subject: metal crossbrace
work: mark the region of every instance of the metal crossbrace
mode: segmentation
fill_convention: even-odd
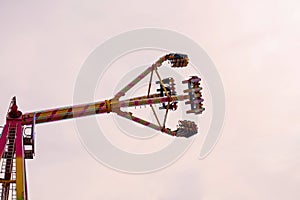
[[[170,98],[170,95],[167,90],[158,72],[156,68],[154,69],[159,80],[159,81],[163,88],[168,98],[169,96]],[[166,121],[169,108],[170,104],[170,100],[168,100],[168,102],[164,118],[163,125],[162,127],[165,128]]]
[[[170,97],[170,96],[161,78],[156,68],[155,70],[156,74],[165,92],[168,97]]]
[[[154,108],[153,107],[151,103],[150,106],[154,115],[157,122],[160,127],[162,128],[161,124],[156,113]]]
[[[170,104],[170,100],[168,100],[168,102],[165,114],[164,118],[163,127],[164,129],[165,127],[166,122],[169,109]]]
[[[154,72],[153,68],[150,75],[149,86],[148,87],[147,98],[151,97],[149,96],[150,94],[151,87],[153,76],[153,70]],[[150,105],[151,109],[159,126],[162,127],[157,115],[154,108],[153,107],[151,103]]]
[[[149,84],[148,88],[147,97],[148,99],[149,97],[150,91],[152,82],[153,74],[153,69],[151,72]]]

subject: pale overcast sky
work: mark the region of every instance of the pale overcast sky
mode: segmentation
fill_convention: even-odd
[[[23,112],[72,104],[75,82],[83,62],[96,47],[108,39],[123,32],[138,28],[153,27],[173,30],[188,36],[204,48],[215,63],[223,82],[226,96],[226,117],[221,138],[212,153],[205,160],[197,160],[204,138],[202,134],[198,136],[188,151],[177,162],[166,168],[154,173],[135,175],[118,172],[100,164],[89,155],[81,144],[72,121],[42,125],[37,128],[37,154],[34,160],[27,161],[29,195],[31,200],[48,200],[57,199],[68,200],[97,199],[118,200],[116,199],[175,200],[187,199],[194,200],[241,200],[264,199],[280,200],[284,199],[295,200],[300,199],[300,90],[299,67],[300,37],[300,2],[295,0],[278,1],[272,0],[253,1],[248,0],[176,1],[61,1],[16,1],[0,0],[0,92],[0,121],[3,125],[10,98],[16,94],[20,108]],[[157,58],[141,58],[141,64]],[[109,98],[104,94],[98,98]]]

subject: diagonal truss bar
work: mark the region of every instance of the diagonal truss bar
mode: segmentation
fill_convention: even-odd
[[[170,96],[167,90],[166,89],[166,88],[163,82],[162,81],[162,80],[156,68],[155,70],[156,74],[160,82],[160,83],[162,86],[167,96]]]
[[[150,106],[154,115],[159,126],[162,127],[159,120],[157,115],[152,105],[150,103]]]
[[[170,101],[168,101],[168,102],[165,114],[164,118],[163,127],[165,127],[166,122],[169,109],[170,103]]]
[[[159,59],[153,64],[149,67],[142,73],[132,81],[120,91],[115,95],[115,99],[119,99],[120,97],[125,95],[125,93],[135,85],[146,76],[152,71],[155,69],[156,69],[161,66],[163,62],[170,58],[170,55],[165,55]]]
[[[148,87],[147,98],[149,98],[152,81],[153,75],[153,70],[152,70],[150,75],[149,86]]]
[[[150,67],[149,67],[142,73],[136,78],[132,81],[120,91],[115,95],[115,98],[118,99],[122,96],[124,96],[126,92],[134,86],[141,80],[146,76],[153,70],[153,66],[152,66]]]
[[[141,124],[143,125],[151,128],[168,134],[174,136],[176,135],[176,132],[174,131],[169,130],[171,129],[161,128],[161,127],[157,125],[142,119],[137,117],[133,116],[133,114],[131,113],[120,111],[119,111],[116,113],[120,116],[128,119]]]

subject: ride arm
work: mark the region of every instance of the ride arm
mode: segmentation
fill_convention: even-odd
[[[98,114],[106,113],[115,112],[119,111],[121,107],[126,107],[146,105],[153,104],[159,104],[165,102],[172,101],[170,102],[187,99],[189,95],[183,95],[167,97],[156,97],[156,95],[151,96],[154,97],[149,99],[142,97],[138,97],[128,100],[119,101],[114,99],[97,102],[85,104],[64,107],[39,111],[35,112],[26,113],[22,115],[22,125],[28,125],[44,123],[49,122],[59,121],[61,120],[81,117]]]
[[[67,119],[80,117],[104,113],[108,113],[111,111],[110,106],[110,100],[106,100],[104,101],[103,101],[91,103],[64,107],[52,109],[39,111],[35,112],[26,113],[22,115],[22,125],[31,125],[35,122],[37,124],[62,120]]]

